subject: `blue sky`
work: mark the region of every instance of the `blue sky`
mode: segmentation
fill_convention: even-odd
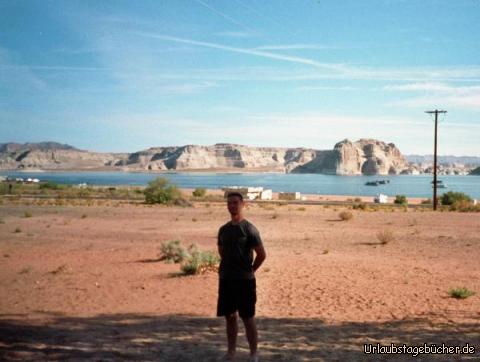
[[[0,142],[33,142],[53,140],[88,150],[130,152],[155,146],[194,144],[207,145],[226,142],[260,146],[308,147],[330,150],[341,139],[373,138],[395,143],[404,154],[430,154],[433,149],[433,121],[424,110],[445,109],[449,112],[439,125],[439,154],[480,155],[480,0],[385,0],[381,1],[267,0],[46,1],[0,0]]]

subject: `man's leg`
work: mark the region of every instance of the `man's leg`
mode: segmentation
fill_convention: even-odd
[[[254,317],[250,317],[252,318],[242,318],[245,327],[247,340],[248,340],[250,351],[251,356],[256,356],[257,353],[258,337],[256,325]]]
[[[237,314],[236,312],[229,315],[225,316],[226,320],[226,327],[228,343],[228,349],[227,356],[233,358],[236,350],[236,344],[238,332],[238,321]]]

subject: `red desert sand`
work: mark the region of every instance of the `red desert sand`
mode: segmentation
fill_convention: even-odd
[[[216,250],[217,229],[230,218],[223,203],[195,202],[192,208],[172,207],[97,201],[92,206],[80,205],[47,206],[4,201],[0,208],[0,360],[193,361],[215,361],[226,351],[224,320],[215,317],[217,290],[217,275],[212,272],[197,276],[181,276],[179,264],[166,264],[158,259],[161,242],[178,239],[186,246],[194,242],[203,250]],[[347,207],[314,205],[277,205],[249,204],[245,215],[260,231],[269,257],[257,274],[258,295],[257,312],[261,361],[392,361],[412,356],[364,355],[364,344],[422,346],[428,344],[475,347],[475,355],[418,355],[417,361],[480,357],[480,214],[396,209],[371,212],[352,209],[353,219],[342,222],[338,214]],[[448,291],[458,287],[465,287],[477,293],[466,299],[451,298]],[[240,327],[238,360],[246,360],[248,355],[247,343]],[[376,235],[386,230],[388,239],[383,245]]]

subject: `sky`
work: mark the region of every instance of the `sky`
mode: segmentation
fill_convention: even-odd
[[[480,156],[480,0],[216,0],[92,1],[0,0],[0,143],[54,141],[93,151],[108,152],[132,152],[152,147],[197,144],[233,143],[254,146],[330,148],[343,139],[373,138],[395,144],[403,154],[433,154],[434,120],[427,110],[443,109],[449,112],[439,118],[439,154]]]

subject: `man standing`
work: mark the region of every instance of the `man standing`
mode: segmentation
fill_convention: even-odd
[[[257,331],[255,321],[256,285],[255,272],[267,257],[257,228],[243,217],[244,202],[242,194],[235,192],[230,192],[227,197],[228,210],[231,216],[231,220],[220,228],[218,234],[218,249],[221,259],[219,271],[219,290],[217,310],[217,316],[226,316],[226,328],[228,343],[228,351],[224,359],[232,361],[235,355],[238,330],[238,322],[237,311],[243,321],[250,350],[250,361],[258,361],[257,348]],[[252,257],[255,250],[255,259]]]

